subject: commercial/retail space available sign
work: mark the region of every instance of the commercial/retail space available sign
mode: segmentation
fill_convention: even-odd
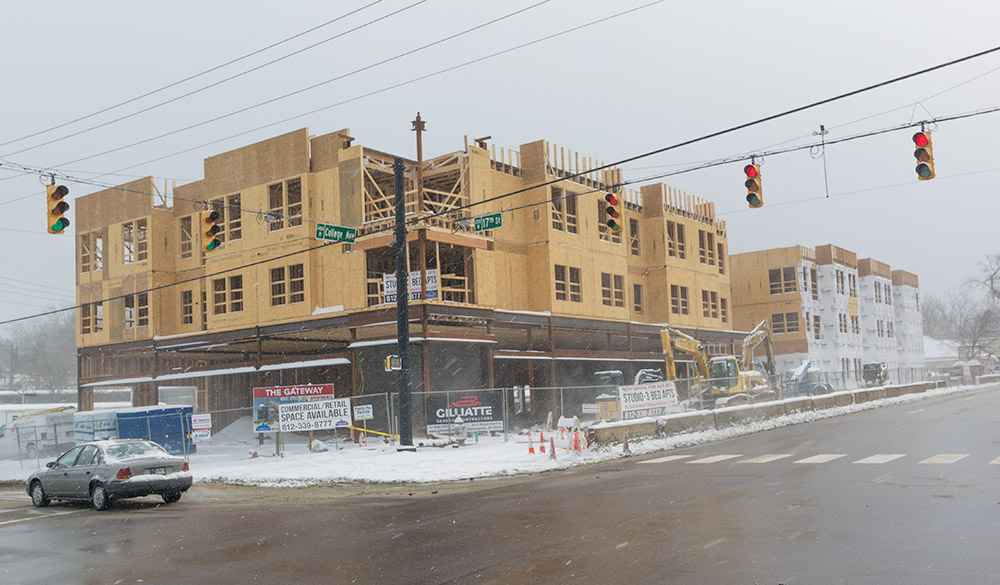
[[[279,430],[279,405],[316,400],[332,400],[334,396],[334,388],[333,384],[253,388],[253,422],[254,432],[273,432]]]
[[[397,281],[395,273],[385,273],[383,276],[383,303],[395,303],[397,298]],[[420,300],[424,299],[422,282],[421,271],[410,271],[408,290],[410,296],[410,300]],[[437,269],[426,269],[427,278],[426,297],[429,300],[434,300],[438,298],[438,273]]]
[[[681,411],[674,381],[661,381],[639,385],[619,387],[622,420],[631,420],[648,417],[653,417]]]
[[[479,392],[453,393],[432,393],[427,396],[427,409],[428,433],[447,434],[455,429],[457,424],[462,424],[467,431],[503,431],[502,393]],[[462,421],[457,423],[457,418]]]
[[[352,426],[350,399],[346,398],[328,400],[313,400],[279,404],[279,423],[278,430],[283,432],[323,430],[348,427]]]

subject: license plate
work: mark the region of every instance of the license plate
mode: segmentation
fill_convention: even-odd
[[[167,473],[166,472],[165,468],[161,467],[162,468],[150,468],[149,471],[150,474],[158,474],[162,475]]]

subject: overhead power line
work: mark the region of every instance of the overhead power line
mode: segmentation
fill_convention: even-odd
[[[500,200],[513,195],[559,183],[597,171],[613,167],[730,133],[840,100],[947,67],[995,52],[1000,50],[999,46],[895,78],[782,112],[685,141],[629,157],[585,171],[572,174],[534,186],[517,190],[478,202],[421,217],[419,221],[424,221],[487,203]],[[319,249],[328,244],[322,244],[279,256],[176,282],[150,288],[140,292],[149,292],[223,274]],[[2,325],[75,309],[83,305],[75,306],[0,322]],[[122,298],[128,295],[121,295],[93,302],[105,302]],[[957,115],[950,119],[969,117],[986,112]]]
[[[0,147],[19,142],[96,116],[142,99],[244,60],[322,28],[346,18],[382,2],[384,0],[377,0],[357,9],[274,43],[221,64],[137,96],[75,119],[14,139],[0,143]],[[330,38],[305,48],[282,58],[283,59],[331,40]],[[202,88],[203,90],[228,80],[228,79]],[[260,67],[269,65],[282,59],[278,59],[265,64]],[[112,120],[109,124],[118,120]],[[186,96],[182,96],[172,101]]]
[[[4,325],[72,310],[91,304],[108,302],[126,297],[132,294],[147,293],[222,275],[310,252],[333,244],[333,242],[325,242],[307,248],[225,269],[211,273],[137,291],[128,295],[120,295],[5,321],[0,321],[0,325]],[[536,186],[511,192],[486,200],[447,211],[412,219],[404,222],[408,225],[485,203],[550,184],[566,181],[573,177],[565,177]],[[622,186],[672,175],[748,159],[747,154],[727,159],[722,159],[694,167],[688,170],[676,171],[639,180],[622,182]],[[896,127],[878,130],[826,142],[829,145],[901,130],[907,127],[919,126],[922,122],[916,122]],[[989,109],[937,118],[930,122],[940,122],[968,118],[1000,111],[1000,106]],[[546,204],[553,200],[549,199],[516,207],[500,210],[506,212],[529,207]],[[784,149],[780,152],[769,153],[771,156],[805,149],[817,145],[803,145]],[[391,231],[392,226],[371,231],[365,236]],[[599,188],[571,195],[577,197],[592,192],[603,192]],[[833,196],[849,195],[853,193],[870,191],[876,189],[866,189],[854,192],[837,194]],[[269,244],[256,249],[265,248],[276,245],[287,245],[288,241],[281,243]],[[634,160],[643,157],[639,155],[628,160]]]
[[[192,147],[118,169],[107,174],[117,173],[153,163],[236,138],[261,130],[364,99],[447,73],[506,54],[606,22],[662,3],[667,0],[656,0],[651,2],[604,17],[531,41],[477,58],[402,82],[397,83],[332,104],[286,118]],[[61,163],[53,166],[59,167],[152,141],[170,134],[163,135],[74,161]],[[0,202],[0,205],[33,196],[28,194],[17,199]],[[447,38],[453,38],[475,29],[470,29]],[[532,5],[518,12],[530,9],[538,5]],[[496,21],[491,21],[477,28],[481,28]],[[181,129],[170,133],[173,134],[187,129]],[[214,119],[199,124],[211,123]],[[105,175],[98,175],[95,179]],[[410,53],[421,49],[417,48]],[[439,43],[447,39],[442,39]]]
[[[542,0],[534,4],[438,40],[337,76],[285,94],[236,110],[174,130],[128,144],[62,163],[56,166],[78,163],[152,142],[228,118],[292,97],[403,58],[478,30],[507,19],[547,3],[553,0]],[[121,120],[163,105],[168,101],[113,121]],[[55,141],[3,155],[8,156],[21,153]],[[411,8],[429,0],[422,0],[396,12]],[[99,127],[95,127],[69,135],[68,138]],[[184,95],[190,95],[202,90],[198,90]]]

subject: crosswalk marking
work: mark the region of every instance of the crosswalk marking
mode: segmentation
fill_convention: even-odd
[[[743,454],[724,454],[692,459],[693,455],[669,455],[647,460],[639,461],[640,464],[654,464],[681,461],[690,464],[710,464],[743,457]],[[935,455],[919,461],[916,463],[944,465],[955,463],[971,456],[967,453],[945,453]],[[823,453],[792,461],[797,464],[822,464],[850,456],[843,453]],[[877,454],[860,459],[852,463],[874,465],[887,463],[908,456],[904,454]],[[772,462],[796,456],[795,454],[783,453],[761,455],[738,461],[738,463],[760,464]],[[1000,457],[996,457],[988,463],[1000,466]]]
[[[669,455],[671,456],[666,456],[649,460],[640,461],[639,464],[644,464],[661,463],[673,461],[693,457],[690,455]]]
[[[708,464],[722,461],[735,458],[743,456],[741,454],[729,454],[725,455],[720,455],[712,456],[700,459],[684,462],[690,464]]]
[[[778,460],[792,456],[792,454],[768,454],[765,455],[741,461],[738,463],[766,463]]]
[[[969,456],[968,454],[939,454],[921,461],[918,464],[951,464],[956,462]]]
[[[820,454],[795,461],[794,463],[809,464],[817,464],[824,463],[847,456],[847,454]]]
[[[856,464],[883,464],[906,456],[903,454],[878,454],[853,462]]]

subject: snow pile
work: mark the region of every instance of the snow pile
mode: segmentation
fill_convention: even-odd
[[[444,441],[414,441],[425,445],[414,452],[398,452],[396,446],[369,439],[369,446],[362,447],[350,442],[324,439],[325,452],[310,452],[304,436],[293,436],[293,440],[281,443],[281,455],[275,453],[273,439],[262,446],[240,439],[253,436],[248,420],[240,420],[213,436],[213,444],[202,446],[189,460],[195,482],[215,481],[268,487],[299,486],[330,482],[441,482],[526,474],[567,468],[626,456],[621,445],[604,445],[579,453],[567,450],[568,440],[555,437],[556,459],[551,458],[551,438],[546,436],[546,453],[541,453],[537,433],[533,435],[536,454],[530,455],[527,435],[510,435],[507,443],[500,437],[480,436],[478,442],[471,438],[462,446]],[[982,388],[978,386],[958,386],[818,411],[806,411],[731,427],[673,435],[662,438],[629,439],[632,454],[649,453],[707,443],[787,426],[869,410],[882,406],[901,404]],[[35,461],[0,461],[0,480],[23,480],[36,468]]]

